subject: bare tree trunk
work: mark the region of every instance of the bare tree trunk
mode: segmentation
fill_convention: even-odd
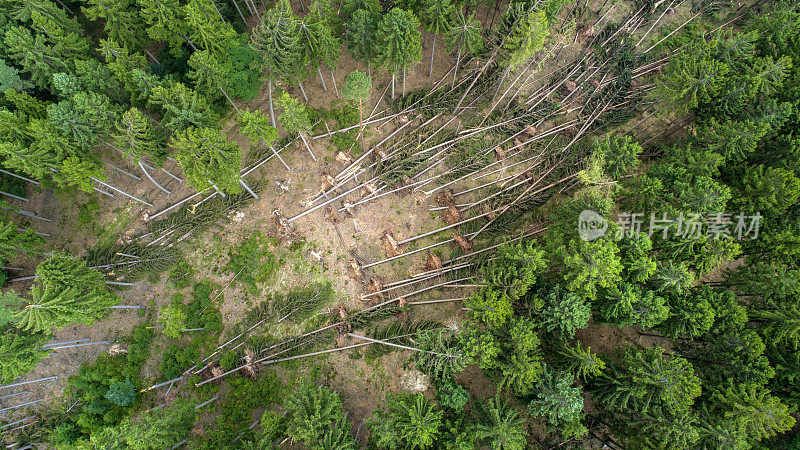
[[[396,75],[393,73],[392,72],[391,87],[392,87],[391,92],[391,98],[394,99],[395,97],[395,81]]]
[[[247,24],[246,20],[240,9],[239,5],[237,4],[236,0],[231,0],[234,5],[237,12],[242,20],[243,24],[246,26]]]
[[[229,96],[225,90],[220,86],[219,88],[220,90],[228,101],[233,107],[237,112],[239,114],[241,114],[241,111]]]
[[[141,162],[142,161],[138,161],[138,164],[140,168],[148,179],[160,189],[168,195],[171,195],[171,191],[170,191],[166,189],[152,178],[152,177]]]
[[[302,82],[298,81],[298,84],[302,94],[305,101],[308,102],[308,98],[303,87]]]
[[[317,68],[318,74],[320,78],[323,88],[325,92],[328,92],[328,90],[323,76],[321,70],[319,66]]]
[[[335,73],[331,68],[331,74],[334,91],[338,99],[339,96],[340,97],[336,83],[335,77]]]
[[[303,132],[298,133],[300,134],[301,139],[306,147],[314,162],[315,161],[317,160],[312,151],[305,137]]]
[[[272,126],[276,126],[276,122],[274,112],[272,93],[272,84],[270,79],[268,82],[268,89],[269,105],[270,115],[272,123]]]
[[[160,64],[160,63],[157,59],[150,51],[146,49],[145,51],[156,64]]]
[[[61,0],[57,0],[57,3],[60,5],[68,12],[72,15],[75,16],[75,13],[66,6]]]
[[[405,97],[406,79],[406,70],[407,69],[403,68],[402,78],[403,83],[402,88],[402,96]]]
[[[239,181],[240,186],[242,186],[253,198],[258,199],[259,199],[259,197],[241,178]]]
[[[363,100],[359,98],[359,121],[360,125],[359,134],[362,150],[362,153],[366,151],[364,143],[363,132]]]
[[[431,56],[428,76],[430,77],[432,76],[432,72],[434,59],[436,42],[437,35],[434,32],[433,38]]]
[[[461,48],[461,44],[459,43],[457,54],[457,58],[455,64],[455,69],[453,73],[453,79],[451,85],[451,89],[453,89],[454,88],[457,75],[458,69],[460,62]]]

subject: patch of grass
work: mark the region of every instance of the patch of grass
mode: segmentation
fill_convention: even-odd
[[[201,443],[197,442],[193,448],[206,449],[235,448],[230,446],[231,442],[237,439],[244,440],[251,440],[254,436],[253,430],[248,429],[252,419],[252,411],[257,408],[268,407],[282,399],[283,384],[273,371],[262,374],[256,381],[245,377],[238,377],[227,380],[227,388],[222,401],[216,408],[217,413]]]
[[[282,261],[267,249],[275,243],[258,230],[236,247],[229,250],[229,261],[226,269],[236,277],[236,282],[245,285],[251,294],[258,294],[258,283],[266,283],[270,281],[278,268],[282,265]]]

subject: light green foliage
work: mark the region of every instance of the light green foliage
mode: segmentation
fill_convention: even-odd
[[[627,175],[638,165],[642,147],[629,136],[614,136],[610,133],[594,142],[594,152],[603,156],[606,164],[605,172],[614,179],[618,180]]]
[[[642,283],[648,281],[652,275],[656,272],[657,264],[651,253],[653,244],[649,237],[644,233],[638,233],[637,235],[623,240],[619,245],[621,261],[623,268],[623,278],[631,282]]]
[[[563,277],[567,284],[568,289],[590,300],[596,298],[597,288],[610,288],[621,280],[622,267],[618,247],[612,240],[604,238],[589,242],[577,238],[572,240],[566,245],[558,249],[559,255],[563,262],[564,268]]]
[[[186,314],[181,305],[171,304],[161,309],[158,319],[158,323],[163,327],[162,333],[168,338],[175,339],[180,337],[186,328],[185,324],[186,318]]]
[[[386,408],[374,411],[368,423],[372,431],[373,439],[379,448],[396,448],[400,446],[411,448],[431,448],[439,437],[442,424],[442,411],[438,410],[421,394],[396,394],[388,393]]]
[[[17,69],[8,65],[4,59],[0,59],[0,92],[5,92],[8,88],[17,91],[21,91],[31,86],[30,82],[21,78],[20,77]]]
[[[710,329],[714,322],[715,318],[715,312],[711,304],[707,299],[711,292],[705,291],[684,295],[674,295],[668,297],[668,302],[670,313],[666,321],[659,325],[660,329],[673,336],[684,337],[696,337],[704,334]]]
[[[298,20],[293,14],[288,0],[279,0],[272,8],[263,13],[262,23],[253,29],[250,45],[262,56],[263,66],[272,81],[280,79],[288,80],[295,76],[299,69],[298,67],[300,48],[298,25]]]
[[[533,240],[526,243],[507,244],[498,248],[496,258],[486,264],[483,269],[484,281],[487,286],[473,294],[466,303],[467,307],[471,308],[475,316],[484,323],[492,327],[499,327],[506,323],[513,313],[513,303],[521,298],[535,282],[537,273],[545,267],[544,250],[535,249]]]
[[[311,125],[306,106],[297,99],[292,97],[288,94],[284,93],[277,99],[277,107],[284,109],[278,118],[283,128],[290,133],[308,133],[311,129]]]
[[[628,347],[622,360],[613,366],[611,371],[602,375],[599,380],[595,394],[595,399],[607,405],[609,409],[623,410],[628,409],[640,413],[675,413],[688,410],[701,392],[700,380],[694,373],[693,367],[686,359],[666,354],[662,348],[658,347],[642,350],[637,350],[632,347]]]
[[[437,386],[437,398],[441,404],[443,406],[451,409],[457,413],[462,413],[465,409],[470,399],[470,395],[466,389],[450,380],[444,380],[439,384]]]
[[[545,305],[539,316],[539,322],[541,327],[548,332],[556,332],[563,338],[572,338],[576,332],[586,326],[591,317],[591,307],[586,303],[582,297],[568,291],[563,291],[557,284],[545,296]]]
[[[116,147],[127,156],[137,160],[145,155],[149,155],[158,161],[164,159],[166,152],[166,146],[162,135],[155,127],[152,122],[142,111],[137,108],[131,108],[123,114],[121,119],[117,124],[117,131],[113,137]]]
[[[21,231],[14,223],[9,220],[0,220],[0,261],[5,262],[10,258],[28,253],[34,253],[38,251],[44,243],[43,238],[37,235],[31,230]]]
[[[207,100],[196,91],[187,87],[181,82],[172,82],[167,86],[158,85],[154,88],[149,100],[150,104],[160,106],[163,115],[162,125],[173,131],[182,131],[192,126],[197,127],[207,127],[214,123],[216,119],[210,110]]]
[[[38,349],[49,339],[43,334],[17,334],[5,332],[0,335],[0,383],[6,384],[11,382],[19,376],[25,374],[35,366],[45,356],[50,352]]]
[[[88,5],[81,8],[87,19],[95,21],[103,18],[105,31],[107,36],[119,42],[125,43],[133,47],[141,47],[146,41],[146,34],[143,20],[138,9],[133,0],[87,0]]]
[[[557,427],[562,427],[562,438],[567,439],[584,435],[589,431],[580,424],[584,402],[580,387],[572,387],[574,380],[571,374],[563,372],[558,372],[545,368],[544,374],[537,386],[537,397],[528,405],[531,415],[545,416],[550,424]]]
[[[678,111],[686,111],[694,108],[703,103],[708,102],[715,96],[722,91],[731,68],[726,64],[712,57],[713,53],[716,49],[716,41],[708,41],[704,39],[699,39],[690,42],[676,57],[670,59],[669,65],[659,85],[659,94],[666,100],[668,105]]]
[[[185,11],[180,5],[180,0],[136,0],[141,16],[147,25],[147,34],[153,40],[167,43],[174,53],[178,51],[185,42],[184,36],[188,35],[188,26],[185,16]]]
[[[145,412],[133,417],[126,417],[122,422],[117,430],[119,441],[132,450],[153,450],[169,448],[188,437],[189,432],[193,426],[196,415],[193,401],[179,400],[168,407],[160,408],[151,412]]]
[[[356,102],[360,105],[363,101],[368,99],[372,88],[372,80],[365,73],[355,70],[349,74],[343,87],[341,93],[345,99]]]
[[[467,359],[463,352],[463,348],[457,344],[458,337],[449,330],[436,329],[422,332],[415,339],[417,347],[424,352],[416,352],[414,357],[420,370],[438,379],[448,379],[462,371],[466,367]]]
[[[502,355],[503,359],[499,362],[500,380],[499,387],[510,387],[517,395],[525,395],[531,392],[543,373],[544,367],[542,360],[539,338],[535,331],[535,324],[527,319],[518,319],[508,330],[510,341],[506,345]]]
[[[346,40],[348,52],[356,59],[365,64],[373,60],[377,54],[376,39],[377,25],[380,19],[379,14],[375,11],[363,9],[354,10],[353,17],[346,22],[347,32]]]
[[[599,376],[605,367],[605,362],[596,354],[591,352],[591,346],[587,346],[586,348],[582,348],[580,340],[575,345],[561,344],[557,349],[559,364],[572,373],[574,377],[586,380],[591,377]]]
[[[751,310],[752,316],[761,320],[763,324],[762,332],[766,339],[775,344],[785,344],[794,349],[800,348],[800,307],[795,302],[793,298],[779,300],[771,300],[763,307],[758,307]]]
[[[276,128],[270,125],[269,117],[260,110],[251,111],[247,109],[238,114],[238,120],[241,127],[240,132],[258,146],[271,145],[278,137],[278,133]]]
[[[13,314],[23,303],[25,299],[19,296],[12,288],[5,292],[0,292],[0,327],[4,327],[14,322]]]
[[[746,170],[741,183],[741,191],[745,197],[733,201],[737,204],[742,205],[744,211],[764,212],[761,214],[769,214],[774,217],[779,216],[796,203],[800,194],[800,181],[793,171],[780,168],[770,168],[760,165]]]
[[[228,252],[229,261],[227,265],[226,270],[236,277],[239,282],[247,286],[249,292],[256,294],[260,285],[269,282],[283,262],[269,250],[272,244],[269,238],[265,237],[260,231],[257,231]]]
[[[714,398],[723,416],[734,421],[739,430],[755,441],[759,441],[791,429],[795,423],[795,418],[791,416],[792,409],[783,403],[768,390],[760,386],[751,384],[742,384],[728,386],[724,391],[715,393]]]
[[[304,443],[312,449],[355,449],[355,443],[349,432],[350,426],[345,417],[342,408],[342,403],[338,395],[326,387],[305,384],[288,396],[285,403],[289,419],[287,432],[293,439]]]
[[[236,33],[227,21],[222,18],[212,0],[192,0],[184,6],[186,20],[189,31],[189,39],[199,48],[210,51],[213,54],[220,56],[232,45],[236,37]]]
[[[222,191],[230,193],[238,193],[242,191],[239,185],[242,157],[242,151],[235,142],[229,141],[221,130],[214,128],[202,128],[190,127],[184,130],[174,133],[171,139],[171,145],[177,152],[176,159],[181,165],[188,181],[198,190],[215,187]]]
[[[419,30],[420,24],[416,16],[411,12],[395,7],[382,17],[376,33],[376,44],[378,48],[377,60],[380,64],[389,68],[391,72],[396,74],[402,69],[407,69],[412,63],[421,61],[421,35]]]
[[[467,16],[461,9],[457,9],[452,25],[446,32],[446,43],[448,51],[456,51],[458,55],[465,54],[474,54],[483,49],[483,37],[481,32],[482,28],[479,20],[475,18],[475,12]]]
[[[25,330],[43,331],[47,332],[74,323],[92,324],[107,313],[107,308],[115,303],[116,297],[105,288],[105,276],[97,270],[88,268],[85,261],[75,259],[65,254],[57,254],[39,265],[36,272],[37,278],[31,289],[31,300],[25,307],[15,313],[14,317],[18,327]]]
[[[4,40],[6,52],[10,59],[22,68],[22,72],[30,76],[32,82],[40,88],[49,87],[53,73],[68,71],[70,60],[84,58],[88,50],[88,44],[85,39],[72,31],[64,29],[45,18],[37,12],[33,12],[31,16],[34,20],[36,26],[33,30],[29,27],[15,26],[10,27],[5,30]],[[42,26],[49,28],[47,33],[35,31]]]
[[[507,401],[500,398],[500,396],[495,396],[488,401],[486,408],[487,421],[479,425],[477,431],[478,436],[486,442],[492,450],[524,450],[527,446],[527,432],[524,419],[519,416],[518,412],[509,406]]]
[[[657,291],[667,293],[684,294],[690,287],[694,285],[695,280],[695,276],[686,263],[676,263],[673,261],[669,261],[659,265],[655,273],[652,278],[652,283],[656,288]]]
[[[111,385],[105,396],[105,398],[115,405],[124,407],[135,403],[137,390],[135,384],[129,380],[125,380],[123,381],[119,381]]]
[[[538,11],[533,8],[526,7],[524,3],[513,3],[506,14],[513,17],[514,23],[503,44],[503,48],[507,54],[509,69],[513,70],[540,51],[549,35],[549,26],[546,13],[543,9]]]
[[[646,328],[652,328],[660,324],[667,319],[670,311],[665,298],[659,295],[654,291],[642,288],[641,286],[629,283],[622,283],[604,292],[599,309],[602,316],[610,322],[623,326],[632,326],[636,325]]]
[[[70,98],[48,106],[47,111],[48,118],[56,130],[74,142],[83,150],[88,150],[105,134],[110,131],[118,116],[117,108],[104,95],[91,92],[78,92]]]
[[[449,0],[428,0],[423,2],[424,9],[421,15],[422,22],[428,31],[434,34],[441,34],[450,29],[450,24],[451,18],[454,8]]]

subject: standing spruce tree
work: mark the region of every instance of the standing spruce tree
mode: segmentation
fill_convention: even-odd
[[[410,448],[430,448],[439,437],[442,424],[442,413],[421,394],[402,394],[398,395],[389,393],[387,397],[386,410],[375,410],[369,422],[376,444],[380,447],[396,448],[401,445]]]
[[[307,63],[316,70],[325,92],[328,91],[320,66],[324,65],[330,70],[335,87],[335,78],[333,72],[340,53],[341,44],[338,38],[334,37],[330,3],[323,0],[319,0],[311,5],[309,14],[299,22],[299,29],[301,36],[300,50],[301,60],[305,61],[304,67]]]
[[[369,99],[370,94],[372,87],[372,82],[370,78],[362,72],[357,70],[348,75],[345,85],[342,90],[343,97],[348,100],[357,102],[359,110],[359,137],[361,144],[362,151],[366,150],[365,148],[363,134],[363,102]]]
[[[692,365],[684,358],[669,355],[660,347],[641,350],[628,347],[622,360],[611,367],[611,371],[602,375],[597,380],[595,398],[613,410],[631,410],[637,413],[673,414],[690,409],[695,399],[701,392],[700,380],[694,373]]]
[[[280,0],[262,16],[262,21],[253,31],[250,44],[252,48],[261,54],[263,62],[263,68],[267,73],[270,114],[273,126],[276,125],[272,95],[272,85],[280,79],[288,79],[296,74],[300,51],[300,45],[297,19],[293,14],[288,0]]]
[[[12,221],[0,220],[0,264],[4,264],[9,258],[23,255],[26,253],[38,253],[44,243],[43,238],[35,234],[32,230],[20,231]]]
[[[13,314],[17,326],[21,329],[48,332],[77,322],[89,325],[95,322],[107,312],[107,308],[115,303],[116,297],[106,289],[104,275],[95,269],[88,268],[84,260],[77,260],[66,254],[57,254],[38,265],[36,273],[37,277],[31,289],[31,301]]]
[[[149,100],[150,104],[160,106],[163,117],[160,123],[167,129],[173,131],[181,131],[191,127],[206,127],[211,125],[216,121],[216,117],[210,110],[207,100],[195,90],[191,89],[179,82],[172,81],[168,86],[156,86]]]
[[[18,377],[28,372],[45,356],[50,352],[38,349],[48,340],[48,336],[44,334],[32,334],[4,332],[0,336],[0,383],[6,384],[11,382]]]
[[[437,35],[444,33],[451,28],[451,17],[455,8],[449,0],[427,0],[423,2],[424,10],[422,16],[423,23],[428,31],[433,34],[433,40],[431,50],[431,56],[428,76],[432,76],[432,71],[435,54]]]
[[[355,449],[355,443],[349,431],[349,426],[342,410],[342,402],[338,394],[323,386],[304,384],[298,390],[291,393],[285,401],[285,405],[289,419],[287,434],[297,441],[302,442],[311,448],[325,449],[323,448]],[[320,444],[330,433],[338,436],[336,447],[328,447]]]
[[[104,27],[106,36],[118,42],[125,44],[131,48],[143,48],[147,43],[147,35],[144,21],[138,9],[133,0],[87,0],[88,6],[81,7],[87,19],[94,21],[104,19]]]
[[[188,41],[195,51],[197,46],[210,52],[217,57],[223,57],[226,50],[233,46],[237,34],[230,25],[225,21],[218,11],[212,0],[189,0],[184,7],[186,20],[189,30]]]
[[[117,130],[113,137],[116,147],[125,155],[137,161],[141,158],[147,155],[151,156],[155,161],[162,161],[166,155],[166,147],[162,133],[155,127],[151,120],[139,108],[131,108],[123,114],[120,120],[117,124]]]
[[[220,59],[207,50],[193,52],[188,62],[189,66],[193,69],[188,75],[195,83],[196,88],[203,92],[210,94],[218,90],[222,93],[225,98],[237,113],[242,113],[226,91],[229,84],[231,77],[232,68],[221,63]]]
[[[6,29],[4,37],[5,53],[21,68],[23,73],[28,74],[35,85],[41,88],[51,88],[52,74],[62,72],[70,72],[70,61],[87,58],[89,47],[87,40],[75,32],[60,27],[52,22],[48,21],[34,11],[31,16],[33,20],[33,27],[12,26]]]
[[[278,106],[284,111],[279,115],[280,122],[284,129],[291,134],[298,133],[301,139],[308,151],[314,161],[317,161],[306,139],[306,135],[311,129],[311,124],[308,116],[308,112],[306,106],[302,104],[296,99],[285,92],[278,100]]]
[[[186,13],[180,4],[180,0],[136,0],[137,4],[140,9],[140,13],[147,26],[146,31],[148,36],[155,41],[166,43],[173,54],[180,54],[183,43],[188,43],[188,25],[185,17]]]
[[[753,384],[739,384],[727,387],[724,391],[715,393],[713,399],[717,402],[719,411],[721,415],[733,421],[744,434],[754,441],[759,441],[787,431],[795,425],[795,419],[792,415],[792,408],[784,404],[768,390],[761,386]]]
[[[495,396],[489,400],[486,409],[487,422],[478,425],[477,433],[479,437],[487,443],[492,450],[522,450],[526,448],[527,444],[527,432],[525,428],[525,420],[518,415],[517,411],[510,407],[507,401],[500,398],[500,396]]]
[[[483,50],[483,40],[482,29],[480,21],[475,18],[475,12],[468,16],[460,9],[458,9],[452,24],[446,33],[445,40],[448,51],[457,53],[451,87],[454,87],[461,59],[462,54],[471,55]]]
[[[388,67],[392,75],[392,98],[395,98],[395,83],[397,72],[402,69],[403,79],[403,97],[405,93],[405,71],[414,62],[418,62],[421,57],[421,35],[419,30],[420,24],[418,19],[412,12],[397,8],[393,8],[379,23],[376,35],[376,40],[378,47],[378,60],[380,64]]]
[[[380,16],[378,12],[370,9],[359,9],[354,11],[353,16],[346,22],[346,40],[348,52],[358,61],[359,61],[367,67],[367,74],[371,78],[371,67],[372,61],[377,57],[377,26],[380,20]]]
[[[541,327],[548,332],[556,332],[562,339],[566,338],[571,339],[577,331],[585,327],[591,317],[591,307],[578,295],[571,292],[562,290],[557,284],[548,294],[544,296],[545,302],[545,306],[539,314],[540,318],[539,322]]]
[[[588,430],[580,424],[584,404],[580,387],[572,387],[574,380],[570,373],[561,373],[545,368],[544,374],[537,386],[538,390],[537,397],[528,405],[531,415],[547,417],[548,423],[561,429],[562,437],[567,439],[585,434]]]
[[[268,146],[275,156],[280,160],[287,170],[291,170],[290,168],[277,152],[272,148],[272,143],[278,139],[278,133],[276,128],[270,125],[270,118],[260,110],[251,111],[247,109],[238,116],[238,120],[241,127],[240,133],[248,138],[258,148],[265,145]]]
[[[180,164],[189,183],[198,190],[213,188],[222,194],[241,192],[241,180],[240,176],[242,157],[242,151],[235,142],[230,142],[222,131],[216,128],[207,127],[203,128],[190,127],[184,130],[174,133],[171,139],[171,145],[177,152],[176,158]]]
[[[586,379],[600,375],[605,367],[605,362],[596,354],[591,352],[591,347],[581,348],[581,341],[576,341],[575,347],[561,342],[556,349],[558,366],[572,373],[575,378]]]

